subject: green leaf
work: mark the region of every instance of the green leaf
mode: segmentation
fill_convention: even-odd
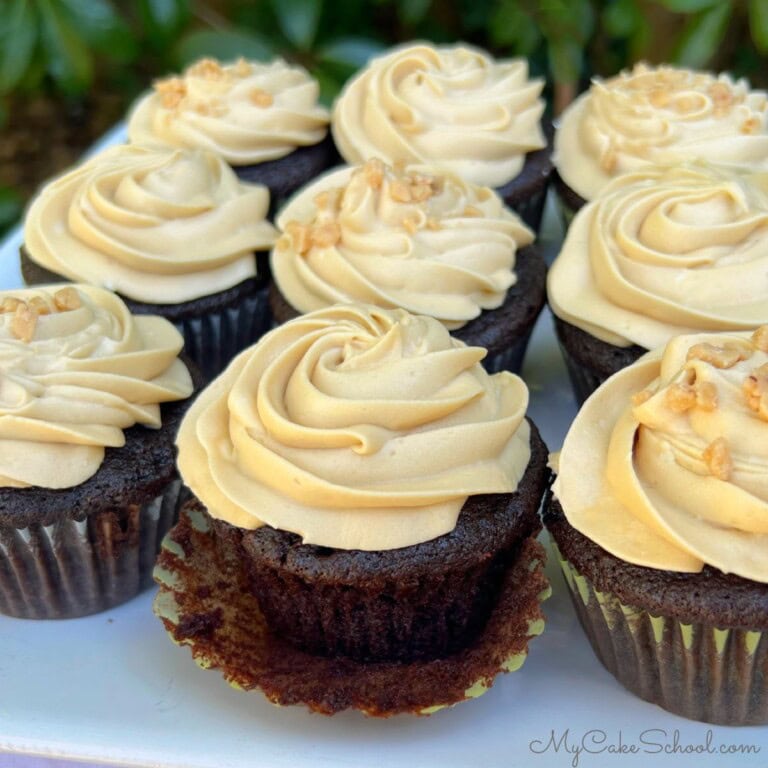
[[[331,64],[340,65],[356,69],[365,66],[371,58],[383,50],[384,45],[378,41],[372,39],[359,37],[345,37],[329,41],[318,51],[317,56],[319,60]]]
[[[529,56],[535,51],[541,40],[541,34],[533,18],[520,7],[520,3],[515,0],[503,0],[497,7],[490,21],[489,34],[494,45],[502,47],[511,47],[516,55]]]
[[[174,59],[179,67],[183,67],[199,59],[207,56],[214,57],[222,61],[232,61],[241,56],[247,59],[260,60],[267,60],[273,57],[275,53],[272,43],[269,39],[254,32],[233,29],[217,31],[213,30],[204,30],[190,33],[184,37],[176,47],[174,53]]]
[[[673,57],[674,62],[687,67],[696,68],[702,68],[706,66],[717,51],[726,33],[732,10],[731,0],[723,0],[718,5],[694,15],[687,23]]]
[[[551,41],[548,46],[549,61],[554,80],[560,83],[574,83],[578,81],[581,75],[583,55],[582,48],[572,40],[565,39],[556,41]]]
[[[722,2],[728,2],[728,0],[657,0],[658,3],[669,10],[678,13],[694,13],[711,8]]]
[[[397,5],[398,16],[402,24],[407,27],[413,27],[420,23],[426,16],[432,4],[432,0],[398,0]]]
[[[136,57],[138,50],[138,43],[132,30],[125,20],[119,15],[109,0],[60,0],[68,12],[70,19],[85,39],[93,48],[115,60],[128,61]]]
[[[13,189],[6,187],[0,187],[0,230],[6,229],[16,222],[16,220],[20,217],[22,209],[22,201],[20,195]]]
[[[137,5],[140,17],[150,42],[159,47],[166,45],[178,34],[190,18],[189,0],[139,0]]]
[[[322,0],[272,0],[271,4],[277,18],[281,30],[289,42],[297,48],[303,51],[310,50],[315,39],[322,6]]]
[[[631,37],[636,31],[641,23],[643,18],[635,0],[617,0],[605,6],[602,15],[602,25],[609,36],[623,39]]]
[[[7,93],[17,85],[24,75],[31,62],[37,38],[37,21],[29,0],[12,0],[10,7],[3,10],[7,15],[3,20],[3,33],[0,42],[0,93]]]
[[[342,88],[343,81],[336,77],[331,73],[322,68],[318,67],[313,70],[312,74],[318,82],[320,89],[319,102],[329,108]]]
[[[64,14],[62,4],[53,0],[36,0],[42,21],[42,38],[45,44],[45,51],[48,72],[64,94],[72,97],[81,96],[87,91],[93,81],[93,62],[87,44]]]
[[[765,0],[750,0],[748,9],[749,13],[749,26],[752,39],[759,52],[763,54],[768,54],[768,2]]]

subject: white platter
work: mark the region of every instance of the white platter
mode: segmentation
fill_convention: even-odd
[[[677,718],[628,694],[596,661],[572,611],[560,573],[549,565],[555,595],[544,605],[548,620],[545,634],[531,643],[529,658],[520,671],[500,677],[486,695],[429,718],[396,717],[385,721],[370,720],[352,712],[328,718],[297,708],[275,708],[258,694],[244,694],[231,689],[215,672],[198,670],[185,649],[174,647],[151,611],[151,592],[115,610],[85,619],[55,622],[21,621],[0,616],[0,768],[41,768],[50,764],[21,754],[140,766],[184,768],[220,768],[357,766],[499,768],[566,766],[768,766],[768,728],[717,728]],[[550,448],[558,447],[576,409],[552,332],[551,319],[545,312],[538,323],[523,372],[532,393],[531,412]],[[0,249],[0,288],[19,286],[17,249],[20,235],[16,232]],[[559,233],[550,209],[544,242],[555,243]],[[752,750],[725,757],[719,751],[724,745]],[[551,736],[562,740],[557,751],[550,743]],[[119,129],[105,140],[119,139]]]

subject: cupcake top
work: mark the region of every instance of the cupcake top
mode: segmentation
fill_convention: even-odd
[[[222,159],[208,150],[170,151],[127,145],[111,147],[44,186],[27,211],[24,232],[26,249],[31,259],[46,268],[70,279],[105,286],[133,300],[152,303],[179,303],[228,289],[257,274],[254,252],[271,248],[277,233],[266,219],[270,196],[265,186],[241,182]]]
[[[561,177],[569,187],[587,200],[594,199],[613,177],[651,165],[673,165],[688,161],[702,160],[740,169],[768,169],[768,103],[765,92],[752,90],[746,80],[733,81],[727,74],[715,75],[667,66],[652,67],[642,63],[607,80],[594,79],[589,90],[574,101],[562,114],[556,136],[553,160]]]
[[[679,333],[749,329],[768,321],[765,278],[768,271],[768,175],[739,176],[703,166],[692,166],[667,169],[650,169],[619,177],[597,199],[580,210],[574,218],[561,251],[548,275],[548,298],[556,316],[615,346],[627,346],[634,343],[651,350]]]
[[[387,166],[378,160],[370,160],[361,166],[346,167],[325,175],[299,192],[278,215],[277,223],[282,233],[272,253],[272,272],[282,294],[293,307],[303,313],[341,302],[362,302],[386,308],[402,307],[411,312],[435,317],[452,330],[462,326],[486,309],[499,308],[517,277],[514,272],[516,249],[532,242],[533,234],[491,189],[467,183],[451,173],[437,171],[433,166]]]
[[[444,168],[475,184],[500,187],[518,175],[523,166],[526,153],[547,145],[539,123],[545,105],[540,96],[544,81],[529,79],[527,62],[521,59],[495,60],[485,52],[465,45],[437,46],[420,43],[401,47],[374,59],[346,84],[333,109],[332,130],[335,142],[343,158],[352,165],[376,156],[390,163],[400,160],[415,163],[427,163]]]
[[[436,319],[352,304],[336,306],[305,315],[278,327],[236,358],[219,378],[203,391],[185,417],[178,435],[179,467],[183,480],[214,516],[247,530],[266,525],[299,534],[305,542],[342,549],[386,550],[425,542],[452,530],[468,495],[514,492],[530,458],[530,427],[524,418],[529,394],[523,381],[509,372],[488,375],[479,363],[486,352],[454,339]]]
[[[586,403],[569,430],[562,449],[554,491],[571,525],[616,557],[640,566],[680,572],[699,572],[706,563],[722,571],[760,582],[768,581],[768,325],[753,332],[680,336],[607,380]]]
[[[128,134],[131,142],[175,148],[202,148],[217,152],[232,166],[250,165],[284,157],[299,147],[317,144],[326,136],[329,119],[328,111],[318,103],[319,86],[305,69],[278,59],[268,63],[240,60],[233,64],[222,64],[210,58],[200,60],[187,68],[181,76],[174,76],[156,81],[152,90],[137,102],[128,118]]]
[[[178,356],[184,340],[171,323],[156,316],[132,316],[122,301],[112,292],[86,285],[54,286],[0,292],[0,370],[3,376],[0,391],[0,487],[29,487],[60,488],[76,486],[96,473],[104,457],[104,447],[120,447],[125,444],[124,430],[138,423],[151,428],[161,427],[160,403],[189,397],[193,389],[189,372]]]

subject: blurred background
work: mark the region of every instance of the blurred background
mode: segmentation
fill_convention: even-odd
[[[307,66],[321,84],[323,102],[330,103],[346,79],[372,55],[396,43],[421,38],[439,42],[468,41],[499,55],[528,57],[533,74],[547,78],[546,94],[553,112],[559,112],[594,75],[610,75],[635,61],[668,62],[747,76],[755,87],[768,87],[768,0],[435,0],[84,0],[0,0],[0,235],[17,221],[27,199],[42,181],[76,161],[85,148],[122,117],[133,99],[155,79],[207,54],[226,60],[240,55],[261,60],[279,55]]]

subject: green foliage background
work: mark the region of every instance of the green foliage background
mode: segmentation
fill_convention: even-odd
[[[320,80],[323,101],[330,102],[346,79],[372,55],[394,43],[420,38],[438,42],[462,40],[479,45],[499,56],[528,56],[533,73],[547,78],[549,96],[556,110],[564,106],[593,74],[611,74],[636,60],[665,61],[747,75],[757,86],[768,86],[768,0],[479,0],[176,0],[0,0],[0,132],[6,111],[18,100],[46,94],[71,104],[97,92],[119,93],[127,104],[152,78],[178,69],[204,54],[229,59],[242,55],[260,60],[280,55],[303,64]],[[14,190],[0,186],[0,230],[19,215],[20,201]]]

